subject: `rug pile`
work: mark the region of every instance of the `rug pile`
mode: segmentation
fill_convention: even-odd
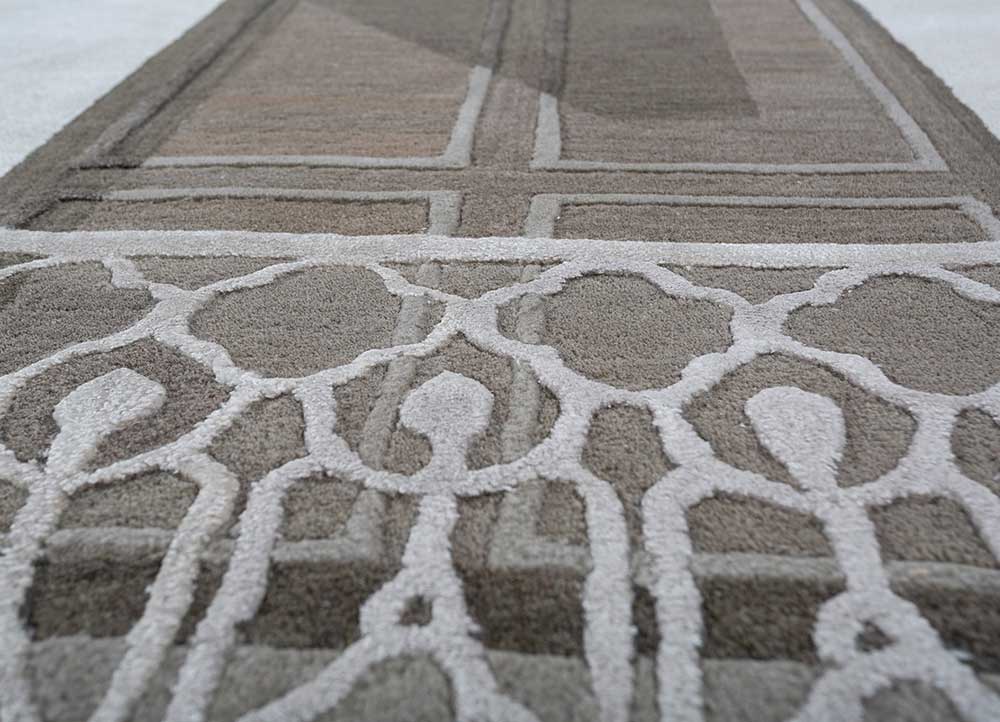
[[[936,80],[849,0],[429,0],[418,7],[392,0],[229,0],[0,181],[0,706],[5,720],[441,722],[995,721],[1000,715],[1000,177],[1000,145]]]

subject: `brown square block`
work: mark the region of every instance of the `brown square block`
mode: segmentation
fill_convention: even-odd
[[[281,648],[342,648],[358,639],[360,610],[364,602],[392,577],[395,571],[393,562],[386,560],[386,564],[378,563],[327,561],[274,563],[269,570],[267,591],[254,618],[240,626],[240,637],[247,642]]]
[[[148,589],[157,579],[163,559],[164,549],[154,544],[127,546],[91,544],[85,542],[58,547],[37,564],[33,583],[21,613],[35,640],[81,635],[97,638],[125,636],[143,616],[148,600]],[[223,569],[217,563],[203,562],[195,582],[192,601],[180,624],[175,641],[179,644],[187,640],[218,590]]]
[[[731,576],[714,574],[697,579],[702,598],[704,633],[702,655],[708,658],[729,658],[767,660],[791,660],[814,664],[817,660],[813,637],[817,615],[823,603],[843,590],[843,581],[835,576],[814,575],[806,576],[764,575]]]
[[[907,573],[905,568],[897,569],[892,576],[892,588],[895,593],[916,605],[925,619],[935,628],[944,646],[954,651],[959,658],[979,673],[1000,674],[1000,585],[995,572],[974,567],[934,565],[916,569],[916,573]]]

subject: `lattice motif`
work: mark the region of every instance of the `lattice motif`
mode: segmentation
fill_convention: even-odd
[[[141,320],[123,331],[70,346],[0,379],[0,409],[44,372],[72,359],[152,338],[204,366],[232,392],[222,405],[173,442],[93,470],[89,465],[102,438],[161,407],[164,387],[129,368],[120,368],[81,385],[58,402],[54,416],[59,429],[44,462],[19,460],[9,448],[0,453],[0,474],[28,493],[10,529],[1,561],[3,705],[13,720],[37,715],[25,669],[30,637],[19,616],[39,560],[72,493],[87,486],[120,483],[150,469],[170,471],[198,484],[198,495],[172,537],[141,619],[128,634],[128,649],[93,719],[125,720],[167,653],[191,601],[200,557],[229,519],[239,485],[233,472],[207,454],[208,447],[256,401],[290,393],[303,405],[306,455],[273,469],[252,487],[225,578],[193,637],[168,710],[167,720],[203,719],[236,638],[236,627],[256,615],[279,534],[284,498],[298,482],[320,472],[379,491],[416,497],[420,504],[397,575],[363,603],[360,638],[315,677],[244,720],[314,719],[337,704],[372,665],[399,655],[428,654],[450,678],[457,719],[534,720],[534,713],[501,691],[487,663],[454,566],[449,542],[459,500],[548,480],[571,481],[584,503],[591,561],[583,592],[585,654],[603,720],[627,720],[634,672],[630,554],[641,557],[662,637],[657,654],[658,702],[663,719],[698,720],[703,715],[699,649],[703,628],[699,592],[692,575],[687,510],[719,492],[761,500],[820,520],[847,588],[823,604],[814,633],[818,655],[828,665],[796,720],[861,719],[863,699],[898,679],[920,680],[943,690],[968,720],[993,720],[1000,701],[941,641],[915,606],[892,591],[866,507],[920,494],[945,495],[963,506],[994,556],[1000,559],[1000,499],[960,471],[949,447],[955,419],[965,409],[979,409],[1000,420],[1000,383],[967,396],[933,393],[900,386],[864,357],[810,347],[787,335],[783,325],[796,308],[836,303],[844,293],[880,275],[908,275],[937,281],[981,304],[1000,304],[1000,291],[936,264],[907,263],[855,266],[825,272],[810,290],[782,294],[755,306],[731,291],[694,284],[660,264],[609,257],[602,261],[567,261],[545,268],[530,265],[520,281],[468,299],[412,282],[392,265],[366,264],[411,314],[415,303],[440,303],[444,313],[425,337],[363,352],[348,363],[297,378],[266,377],[235,364],[226,348],[191,333],[192,316],[222,294],[264,286],[307,269],[336,265],[329,257],[292,259],[194,290],[147,280],[135,262],[123,256],[103,259],[117,289],[147,289],[157,303]],[[608,274],[640,276],[670,297],[708,302],[731,312],[729,348],[693,358],[676,382],[664,388],[626,390],[589,378],[568,367],[555,348],[506,336],[497,327],[498,308],[557,295],[576,278]],[[483,384],[455,372],[443,372],[400,399],[399,424],[430,441],[430,463],[409,475],[369,467],[336,431],[338,410],[333,391],[381,364],[429,356],[459,334],[488,352],[508,358],[557,398],[561,411],[547,438],[498,464],[472,470],[465,459],[471,440],[486,427],[495,398]],[[908,451],[896,467],[873,482],[841,488],[836,480],[845,442],[844,416],[831,398],[785,386],[764,389],[750,398],[744,409],[761,444],[788,469],[798,488],[722,462],[681,412],[687,403],[757,357],[778,353],[819,363],[914,416],[918,425]],[[649,409],[672,467],[642,498],[643,550],[631,550],[622,504],[612,487],[581,463],[581,451],[594,413],[614,403]],[[4,268],[2,278],[82,260],[55,256]],[[871,624],[893,640],[877,650],[858,650],[854,640]],[[418,599],[430,621],[420,626],[402,622]],[[433,277],[433,264],[424,264],[417,282]]]

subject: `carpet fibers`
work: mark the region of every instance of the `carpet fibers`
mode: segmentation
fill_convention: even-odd
[[[0,180],[0,702],[3,721],[338,722],[996,722],[1000,717],[1000,226],[1000,145],[937,80],[848,0],[229,0]]]

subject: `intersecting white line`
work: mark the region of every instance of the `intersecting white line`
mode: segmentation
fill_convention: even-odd
[[[384,262],[453,261],[516,261],[526,263],[562,261],[595,261],[609,256],[624,261],[720,266],[739,266],[777,268],[808,267],[817,268],[856,264],[917,263],[965,265],[1000,262],[1000,241],[921,244],[783,243],[757,244],[621,241],[511,237],[472,238],[431,236],[423,234],[348,236],[336,234],[300,234],[229,231],[31,231],[0,228],[0,252],[30,253],[99,260],[106,257],[148,255],[192,257],[219,256],[311,258],[357,264]],[[0,268],[0,279],[13,271]],[[41,259],[37,265],[51,264],[49,259]]]

